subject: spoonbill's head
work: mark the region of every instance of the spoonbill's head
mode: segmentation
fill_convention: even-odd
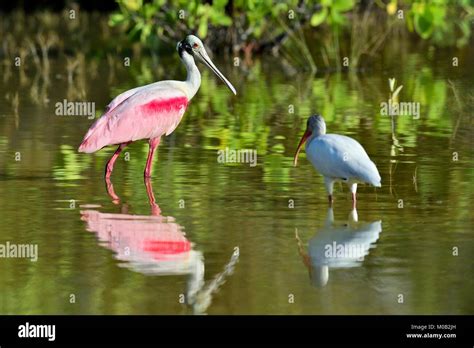
[[[197,37],[193,35],[189,35],[183,40],[177,43],[177,49],[179,54],[182,59],[185,55],[189,55],[193,57],[203,63],[218,76],[236,96],[236,91],[233,86],[218,69],[213,63],[207,53],[201,40]]]
[[[313,136],[317,137],[318,136],[326,133],[326,125],[323,117],[318,114],[314,114],[307,119],[307,124],[306,129],[298,145],[294,158],[294,166],[296,166],[299,153],[302,146],[306,141],[309,137]]]

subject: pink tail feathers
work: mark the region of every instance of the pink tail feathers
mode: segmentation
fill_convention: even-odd
[[[79,152],[87,153],[91,153],[95,152],[103,147],[104,146],[97,146],[96,142],[92,142],[90,138],[86,138],[88,139],[84,139],[78,149]]]
[[[90,128],[84,137],[84,138],[78,149],[79,152],[90,153],[96,152],[108,144],[108,139],[104,136],[103,131],[104,127],[107,123],[107,119],[103,116],[94,123]]]

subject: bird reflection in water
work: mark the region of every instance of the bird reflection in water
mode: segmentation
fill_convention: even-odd
[[[96,210],[81,210],[81,220],[86,222],[88,231],[96,233],[101,245],[113,251],[117,259],[124,262],[119,265],[143,274],[155,276],[180,275],[187,275],[186,303],[190,306],[195,314],[204,314],[211,303],[213,294],[217,292],[228,276],[232,275],[239,256],[235,251],[222,271],[211,280],[206,282],[204,278],[205,271],[204,258],[202,252],[195,249],[193,244],[187,239],[182,226],[175,222],[175,218],[162,216],[160,208],[156,202],[150,180],[146,179],[145,184],[151,209],[151,215],[136,215],[128,214],[128,207],[124,203],[121,207],[122,213],[118,214],[110,213],[103,213]],[[111,181],[107,178],[106,183],[107,191],[114,204],[119,205],[120,199],[115,192]]]
[[[308,242],[308,252],[306,253],[304,249],[303,244],[297,232],[296,233],[296,238],[300,255],[302,256],[303,262],[308,269],[311,282],[314,287],[324,287],[328,283],[329,277],[329,269],[348,268],[361,266],[365,256],[369,255],[370,249],[374,248],[377,241],[382,230],[381,220],[368,223],[358,222],[358,217],[356,209],[352,210],[349,215],[348,222],[344,224],[338,224],[334,223],[334,217],[333,209],[329,207],[324,227]]]

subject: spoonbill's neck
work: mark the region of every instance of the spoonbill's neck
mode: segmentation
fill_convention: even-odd
[[[187,77],[185,82],[186,90],[187,88],[188,100],[189,100],[196,94],[200,86],[201,82],[201,75],[196,65],[193,57],[186,52],[182,55],[182,60],[186,68],[187,72]]]

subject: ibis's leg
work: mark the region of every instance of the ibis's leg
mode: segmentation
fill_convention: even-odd
[[[120,144],[115,152],[109,160],[106,165],[105,170],[105,176],[106,178],[110,178],[111,175],[116,161],[122,151],[127,145],[131,143],[132,142],[128,142]]]
[[[331,205],[328,209],[326,218],[325,223],[325,227],[330,228],[334,222],[334,212],[332,207]]]
[[[352,196],[353,205],[352,206],[354,210],[356,207],[356,201],[357,203],[356,195],[357,187],[357,183],[351,183],[353,184],[349,184],[349,186]]]
[[[333,191],[334,181],[332,178],[324,177],[324,181],[328,194],[328,198],[329,206],[332,206],[333,200]]]
[[[156,138],[154,138],[149,140],[149,151],[145,169],[144,173],[144,177],[147,178],[151,177],[152,165],[153,158],[156,150],[160,142],[160,137]]]
[[[353,208],[349,214],[348,220],[352,222],[357,222],[358,220],[358,214],[356,208]]]

